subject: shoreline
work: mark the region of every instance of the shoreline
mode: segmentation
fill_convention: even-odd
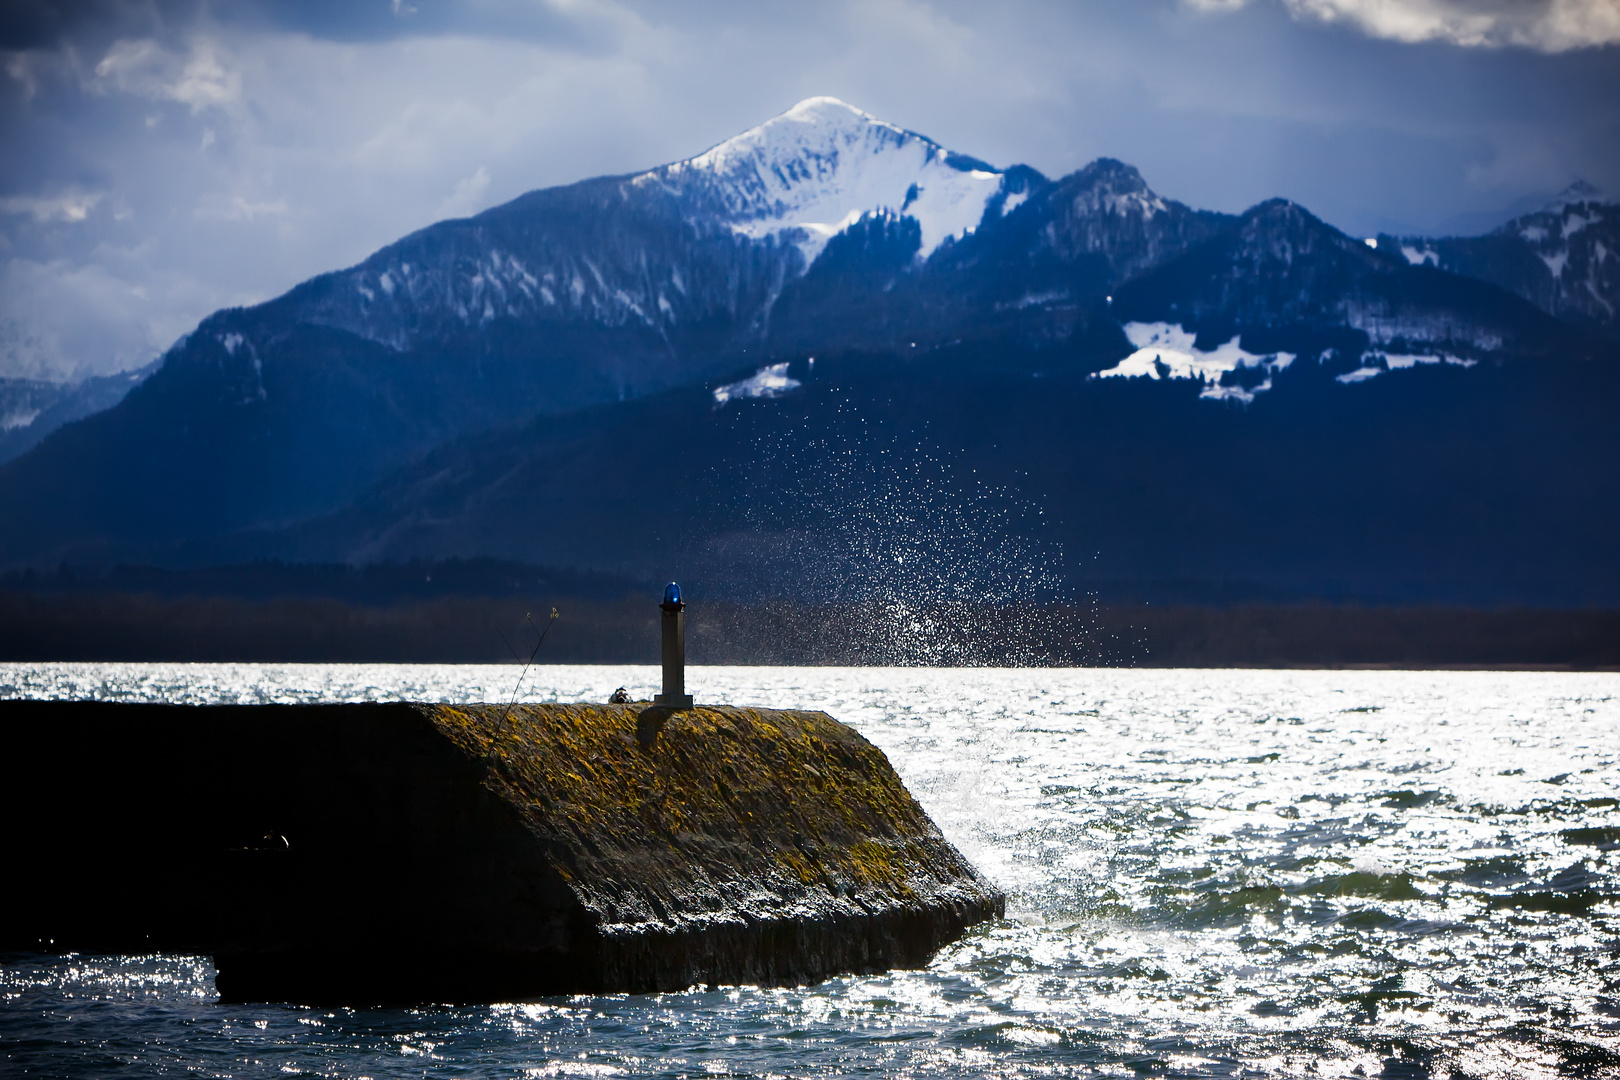
[[[690,662],[700,665],[902,667],[1248,668],[1290,670],[1451,670],[1620,671],[1620,609],[1337,604],[1318,601],[1211,604],[1108,603],[1030,606],[870,602],[816,605],[776,600],[749,604],[714,600],[693,611],[688,632]],[[372,604],[312,595],[274,598],[141,592],[0,592],[0,662],[510,663],[513,641],[523,640],[526,613],[557,607],[562,614],[537,663],[657,663],[656,615],[641,598],[453,596]]]

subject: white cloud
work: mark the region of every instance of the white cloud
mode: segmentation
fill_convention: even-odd
[[[29,214],[39,223],[55,221],[73,223],[84,222],[91,211],[104,197],[103,193],[93,193],[71,191],[49,196],[10,196],[0,197],[0,214]]]
[[[130,281],[102,265],[14,258],[0,266],[0,373],[49,380],[81,377],[137,367],[151,359],[188,328],[173,319],[167,305],[152,293],[170,290],[175,283],[141,277]]]
[[[240,195],[233,195],[228,197],[211,196],[205,199],[195,212],[197,218],[224,221],[253,221],[258,218],[285,215],[288,211],[288,204],[282,199],[259,201],[254,201]]]
[[[126,38],[85,70],[62,50],[37,53],[47,74],[30,108],[49,111],[71,101],[96,119],[71,139],[34,148],[70,158],[75,169],[109,177],[105,194],[68,185],[0,198],[0,375],[58,378],[123,369],[149,360],[217,308],[263,301],[315,274],[355,262],[387,243],[445,216],[470,214],[536,187],[655,164],[699,150],[714,137],[667,129],[680,106],[646,110],[650,90],[636,63],[611,53],[582,56],[533,42],[454,37],[348,44],[291,33],[223,32],[204,47]],[[42,222],[79,222],[72,242],[42,239],[17,228],[30,216]]]
[[[200,36],[193,39],[184,53],[169,49],[153,39],[128,39],[115,42],[94,69],[94,88],[103,92],[113,90],[157,100],[169,100],[189,106],[194,116],[207,108],[230,107],[240,100],[242,92],[242,72],[227,66],[222,45],[212,38]]]
[[[481,164],[473,174],[457,181],[452,193],[439,207],[439,217],[462,217],[469,216],[484,208],[491,179],[486,168]]]
[[[5,64],[7,75],[23,87],[25,99],[32,99],[39,91],[39,82],[35,69],[35,55],[19,52],[7,56]]]
[[[1370,36],[1408,43],[1439,41],[1467,47],[1520,46],[1551,53],[1620,43],[1620,0],[1281,0],[1296,18],[1353,25]],[[1223,12],[1245,7],[1251,0],[1184,0],[1186,6],[1200,11]]]

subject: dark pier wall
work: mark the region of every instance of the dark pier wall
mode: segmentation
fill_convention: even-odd
[[[1004,900],[940,835],[875,747],[825,714],[707,707],[672,714],[635,706],[192,706],[0,701],[0,737],[5,738],[10,912],[0,926],[0,948],[98,952],[188,951],[214,955],[222,997],[341,1002],[510,999],[556,993],[676,989],[697,982],[805,983],[839,972],[917,965],[973,923],[1000,913]]]

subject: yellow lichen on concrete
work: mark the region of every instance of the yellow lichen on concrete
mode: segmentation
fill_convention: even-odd
[[[811,888],[838,896],[862,894],[862,903],[908,902],[921,885],[942,884],[973,873],[932,825],[877,747],[824,713],[712,707],[670,712],[631,705],[524,705],[516,706],[424,706],[436,727],[486,768],[485,784],[515,807],[531,830],[550,840],[557,868],[569,881],[590,881],[590,892],[609,920],[657,919],[668,897],[684,910],[735,901],[726,891],[768,883],[781,902],[793,903],[793,892]]]

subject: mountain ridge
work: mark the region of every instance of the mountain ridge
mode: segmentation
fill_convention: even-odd
[[[1620,340],[1620,203],[1602,201],[1600,193],[1589,185],[1575,185],[1544,208],[1516,218],[1482,236],[1429,238],[1379,236],[1378,247],[1394,251],[1414,265],[1425,265],[1495,284],[1574,324],[1592,329],[1612,340]]]
[[[1510,405],[1474,399],[1542,376],[1561,392],[1613,356],[1594,326],[1560,320],[1509,290],[1346,235],[1287,200],[1268,200],[1236,216],[1194,209],[1156,194],[1133,166],[1105,157],[1054,181],[1023,165],[999,169],[831,99],[814,99],[683,162],[528,193],[473,217],[437,223],[260,305],[213,313],[116,407],[64,428],[0,471],[0,502],[15,510],[0,538],[0,567],[77,561],[232,562],[259,555],[327,560],[502,556],[547,565],[582,565],[614,545],[611,520],[657,500],[633,475],[658,472],[686,501],[684,540],[712,575],[731,557],[758,588],[779,588],[759,551],[789,551],[803,532],[762,527],[793,510],[773,496],[739,517],[718,483],[658,471],[656,430],[711,426],[714,417],[790,415],[801,397],[823,402],[799,420],[804,439],[837,429],[852,453],[912,453],[931,419],[903,400],[908,385],[939,414],[965,422],[957,396],[1002,402],[995,423],[1053,429],[1046,445],[1114,460],[1114,449],[1057,434],[1064,418],[1044,414],[1043,379],[1069,412],[1129,440],[1107,411],[1118,407],[1171,446],[1210,409],[1301,410],[1303,417],[1243,422],[1272,432],[1268,454],[1310,437],[1305,417],[1359,416],[1364,399],[1460,410],[1513,426]],[[564,512],[543,490],[640,492],[608,499],[554,551],[460,507],[434,509],[433,462],[460,472],[470,499],[487,499],[521,457],[534,482],[501,496],[512,513],[525,496]],[[1038,498],[1065,504],[1109,497],[1129,506],[1156,481],[1148,465],[1118,461],[1131,482],[1075,467],[1086,483],[1051,480]],[[584,415],[616,434],[593,458],[567,446],[498,449],[549,429],[578,431]],[[737,447],[713,437],[713,459],[683,458],[698,475],[750,475]],[[1066,542],[1171,550],[1120,522],[1112,531],[1072,532]],[[1225,527],[1305,535],[1279,501]],[[866,444],[837,410],[862,409],[900,443]],[[1022,467],[971,439],[1006,494]],[[601,570],[658,576],[644,543]],[[917,457],[891,485],[956,484]],[[1219,573],[1218,565],[1181,554],[1186,567],[1124,567],[1134,574]],[[883,510],[835,490],[833,516]],[[841,405],[827,396],[826,371],[843,372],[851,397]],[[1243,424],[1211,420],[1210,438],[1241,443]],[[1554,396],[1544,400],[1586,424],[1588,403]],[[1036,526],[1010,493],[994,513]],[[1225,513],[1194,489],[1183,497],[1223,521]],[[425,539],[448,528],[460,538],[441,551]],[[479,537],[500,533],[507,547],[478,550]],[[700,537],[703,505],[721,533]],[[993,543],[1030,547],[1014,528]],[[1518,373],[1502,380],[1474,378],[1498,367]]]

